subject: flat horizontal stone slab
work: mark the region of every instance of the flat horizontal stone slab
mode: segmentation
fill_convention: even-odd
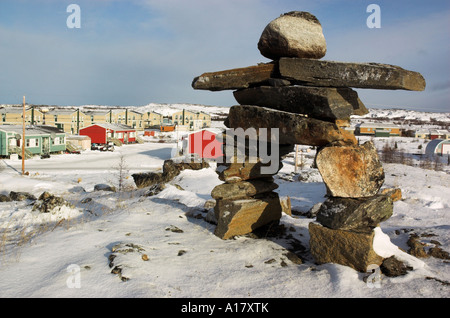
[[[370,233],[358,233],[350,231],[336,230],[330,229],[314,222],[309,223],[310,245],[310,251],[317,264],[333,263],[351,267],[356,270],[365,273],[370,265],[381,265],[384,259],[376,253],[373,248],[374,230]]]
[[[263,163],[257,158],[254,160],[249,161],[243,160],[236,160],[239,158],[233,157],[232,160],[233,163],[218,163],[216,170],[216,172],[218,175],[219,179],[228,183],[234,183],[243,181],[248,180],[266,178],[270,178],[277,173],[282,167],[282,163],[277,156],[277,158],[273,158],[272,162]]]
[[[233,90],[266,85],[274,86],[287,85],[286,79],[292,85],[300,85],[334,87],[348,87],[393,90],[400,89],[404,90],[421,91],[425,90],[426,82],[422,75],[417,72],[406,70],[398,66],[378,63],[351,63],[299,58],[281,58],[280,60],[247,67],[238,68],[214,72],[208,72],[194,78],[191,86],[195,89],[215,91],[226,90]]]
[[[364,198],[350,198],[330,197],[322,204],[316,218],[317,222],[331,229],[346,230],[350,230],[356,232],[364,232],[369,233],[382,222],[391,217],[393,213],[393,202],[390,196],[386,195],[375,195],[375,196]]]
[[[212,190],[211,195],[213,199],[220,200],[225,199],[229,200],[233,199],[233,200],[249,198],[264,193],[272,192],[274,190],[278,188],[277,184],[273,182],[273,178],[269,178],[265,179],[261,179],[244,181],[233,183],[227,183],[221,184],[217,186]]]
[[[230,128],[242,128],[245,130],[249,128],[255,128],[259,134],[259,138],[266,138],[270,140],[273,128],[278,128],[279,138],[279,144],[299,144],[315,146],[323,146],[336,141],[342,141],[348,143],[356,144],[355,136],[352,133],[340,128],[334,123],[316,119],[293,113],[275,110],[259,106],[243,105],[231,106],[227,119],[225,121],[225,125]],[[260,134],[260,128],[267,128],[266,135]]]
[[[369,112],[359,98],[357,92],[349,88],[336,88],[322,87],[300,86],[284,86],[280,87],[262,86],[251,88],[238,90],[233,93],[235,98],[240,105],[254,105],[300,114],[305,114],[314,118],[326,120],[349,119],[351,115],[363,115]]]
[[[234,236],[247,234],[260,227],[274,221],[278,221],[281,217],[281,213],[282,209],[279,197],[277,193],[271,192],[258,199],[230,200],[218,200],[214,209],[217,225],[214,234],[222,239],[228,239]]]
[[[399,89],[417,91],[423,91],[426,85],[425,80],[420,73],[406,70],[398,66],[376,63],[350,63],[310,59],[292,58],[281,58],[278,63],[280,77],[302,82],[309,85],[318,86],[363,88],[393,90]]]
[[[215,72],[207,72],[195,78],[192,83],[192,88],[200,90],[208,90],[212,91],[229,90],[244,88],[247,88],[253,85],[268,83],[270,78],[272,78],[274,73],[276,70],[274,63],[263,63],[253,66]]]

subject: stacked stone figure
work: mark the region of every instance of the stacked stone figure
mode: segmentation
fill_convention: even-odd
[[[392,200],[389,195],[378,194],[384,180],[384,172],[375,148],[371,141],[359,146],[354,135],[344,128],[349,125],[351,115],[362,115],[368,112],[353,88],[424,90],[425,82],[421,74],[403,69],[397,66],[374,63],[348,63],[320,60],[326,54],[326,44],[321,25],[317,18],[310,13],[294,11],[284,14],[267,25],[258,43],[258,48],[262,55],[273,61],[248,67],[202,74],[192,82],[193,89],[216,90],[232,90],[239,105],[231,107],[225,123],[228,128],[256,129],[259,138],[272,139],[261,133],[274,128],[278,129],[278,141],[280,149],[291,149],[296,144],[317,146],[316,164],[327,188],[328,198],[321,207],[316,222],[310,223],[311,252],[318,263],[333,262],[347,265],[362,271],[370,264],[380,264],[381,259],[373,250],[374,227],[392,215]],[[281,212],[270,176],[251,176],[257,169],[257,164],[243,164],[218,165],[219,177],[226,183],[216,187],[212,194],[217,201],[215,213],[218,220],[216,235],[223,238],[246,233],[281,216]]]

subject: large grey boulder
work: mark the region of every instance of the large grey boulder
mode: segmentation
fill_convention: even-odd
[[[294,11],[284,14],[269,23],[265,28],[262,33],[258,43],[258,48],[261,54],[267,58],[275,60],[284,57],[314,58],[319,59],[325,56],[326,52],[326,42],[323,34],[322,27],[319,21],[315,16],[308,12]]]
[[[8,195],[0,194],[0,202],[7,202],[11,201],[11,199]]]
[[[9,195],[10,199],[13,201],[20,201],[29,200],[33,200],[33,201],[37,199],[35,196],[27,192],[19,192],[11,191]]]
[[[346,198],[332,197],[327,199],[320,207],[316,220],[322,225],[332,229],[345,230],[351,230],[355,232],[364,232],[369,233],[382,222],[391,217],[393,213],[393,203],[391,198],[386,195],[376,195],[368,198]]]
[[[74,205],[73,205],[61,197],[56,196],[48,192],[43,192],[39,198],[34,204],[32,209],[33,211],[37,210],[43,213],[47,213],[51,212],[57,208],[60,209],[64,206],[66,206],[70,208],[74,208]]]

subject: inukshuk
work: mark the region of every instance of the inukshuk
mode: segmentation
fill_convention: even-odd
[[[327,200],[323,203],[315,221],[309,224],[311,253],[318,264],[331,262],[349,266],[365,272],[369,264],[381,264],[383,259],[373,249],[374,228],[392,215],[393,209],[392,199],[389,195],[378,193],[384,182],[384,172],[373,143],[369,141],[359,146],[354,135],[344,128],[349,125],[351,115],[362,115],[368,112],[353,88],[386,89],[391,90],[398,89],[420,91],[425,89],[425,80],[419,73],[406,70],[397,66],[375,63],[349,63],[319,60],[326,54],[326,44],[321,25],[317,18],[310,13],[294,11],[284,14],[267,25],[258,43],[260,53],[273,61],[253,66],[203,74],[195,78],[192,84],[193,88],[212,91],[233,90],[234,97],[240,105],[231,107],[225,123],[228,128],[256,129],[260,138],[263,127],[267,130],[278,128],[280,149],[291,149],[296,144],[317,146],[316,163],[327,189]],[[244,234],[281,217],[281,208],[278,196],[273,191],[276,187],[271,176],[258,174],[261,163],[218,163],[217,173],[225,183],[218,186],[211,192],[216,201],[215,215],[218,221],[215,234],[224,239]]]

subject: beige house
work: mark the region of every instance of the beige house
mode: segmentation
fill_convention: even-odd
[[[111,110],[110,119],[110,123],[125,124],[126,113],[127,113],[125,109],[113,109]]]
[[[211,126],[211,117],[208,113],[200,112],[199,113],[186,110],[182,110],[172,114],[172,121],[174,125],[179,125],[188,126],[192,129],[206,128]]]
[[[70,109],[54,109],[44,113],[45,124],[48,125],[54,126],[63,131],[67,133],[73,134],[77,134],[80,129],[90,125],[90,117],[81,111],[68,108]]]
[[[159,126],[162,124],[163,120],[163,115],[155,112],[147,112],[142,114],[142,118],[144,126],[144,128],[147,128],[153,126]]]
[[[202,121],[202,128],[204,128],[211,127],[211,115],[207,113],[203,112],[199,112],[198,115],[198,119]]]
[[[125,125],[129,126],[136,129],[137,130],[142,130],[144,129],[143,118],[143,114],[133,110],[125,109],[115,109],[111,110],[110,118],[111,118],[110,122],[113,123]]]
[[[138,130],[142,130],[144,129],[143,120],[143,114],[139,112],[132,110],[128,110],[126,115],[127,115],[126,121],[126,125],[127,125]]]
[[[88,110],[83,112],[86,116],[90,119],[89,124],[90,125],[98,123],[109,123],[111,118],[110,117],[111,112],[108,110]]]
[[[430,134],[429,130],[417,130],[415,133],[415,138],[425,139],[429,139],[430,138]]]
[[[23,121],[22,119],[23,113],[23,107],[6,107],[0,109],[0,124],[22,125]],[[39,109],[31,107],[27,107],[25,111],[25,121],[27,125],[43,125],[43,113],[39,111]]]

